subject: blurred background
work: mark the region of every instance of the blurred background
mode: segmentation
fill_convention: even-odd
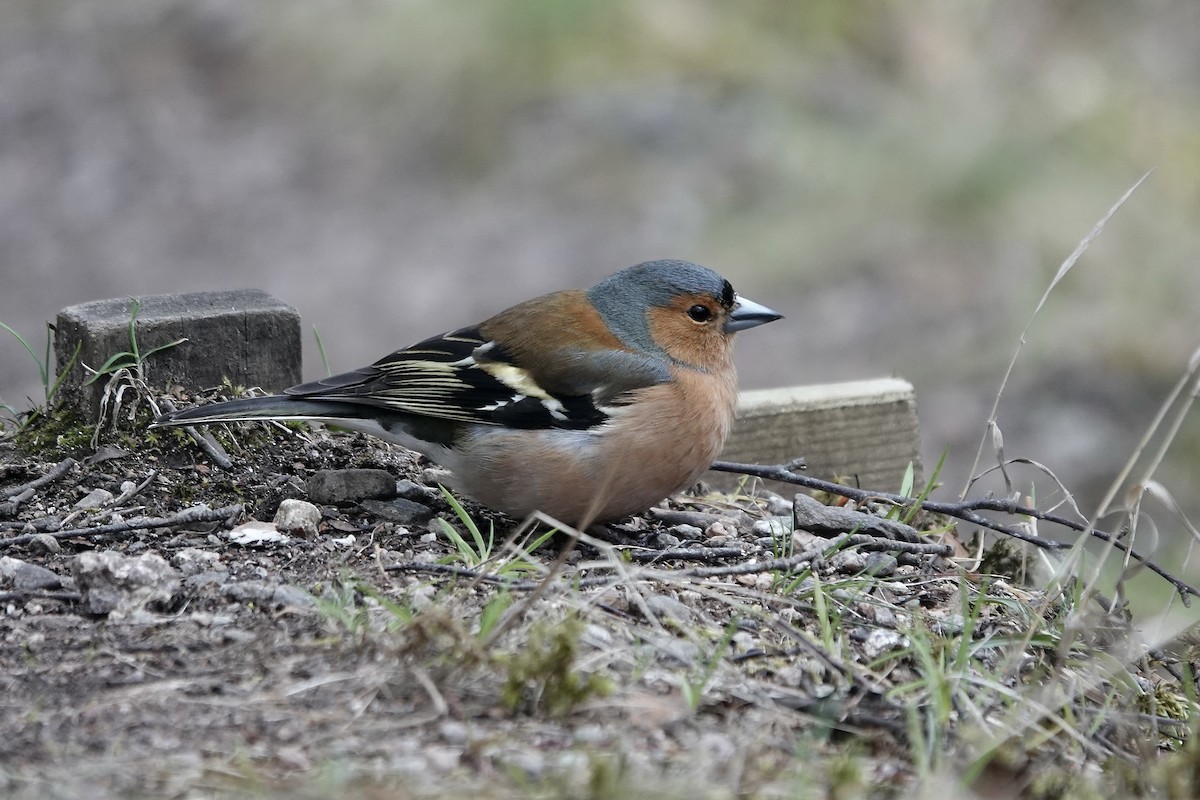
[[[949,447],[946,495],[962,488],[1005,368],[1036,303],[1061,262],[1119,196],[1149,169],[1155,172],[1093,245],[1035,321],[998,415],[1008,454],[1044,462],[1091,506],[1118,470],[1200,341],[1200,5],[1192,0],[1057,2],[1030,0],[722,3],[717,0],[311,0],[307,2],[224,0],[9,0],[0,6],[0,318],[40,348],[44,326],[63,306],[102,298],[257,286],[293,305],[320,331],[333,371],[354,368],[427,335],[466,324],[536,293],[590,283],[626,265],[661,257],[692,259],[724,273],[743,294],[786,313],[786,320],[740,337],[742,386],[752,388],[899,375],[917,385],[927,468]],[[36,366],[15,339],[0,331],[0,401],[21,410],[42,396]],[[1159,478],[1192,509],[1200,471],[1200,428],[1193,413]],[[305,375],[324,370],[309,338]]]

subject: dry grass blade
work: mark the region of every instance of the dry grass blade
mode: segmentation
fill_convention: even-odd
[[[1047,301],[1050,294],[1063,279],[1103,230],[1114,215],[1149,176],[1152,172],[1147,172],[1126,191],[1080,242],[1072,253],[1062,263],[1041,297],[1019,337],[1018,344],[1003,376],[989,415],[985,432],[982,438],[974,461],[968,475],[968,480],[960,494],[960,500],[964,498],[970,485],[970,479],[978,469],[989,435],[995,435],[997,428],[997,417],[998,407],[1025,342],[1025,338],[1036,317]]]
[[[1152,477],[1161,464],[1169,447],[1176,439],[1185,418],[1193,405],[1200,390],[1200,347],[1189,360],[1188,367],[1162,404],[1137,445],[1118,474],[1111,483],[1097,510],[1090,527],[1094,527],[1095,521],[1109,513],[1114,500],[1173,409],[1174,414],[1164,433],[1157,449],[1151,457],[1136,485],[1138,496],[1152,481]],[[1096,563],[1088,582],[1091,590],[1099,582],[1104,563],[1113,548],[1109,547]],[[1130,512],[1126,512],[1127,524],[1131,529],[1136,523]],[[1184,605],[1189,603],[1184,595]],[[1189,522],[1188,530],[1194,530]]]

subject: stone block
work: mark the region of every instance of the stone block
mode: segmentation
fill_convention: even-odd
[[[299,312],[261,290],[236,290],[141,297],[135,325],[139,351],[144,352],[184,337],[187,341],[154,354],[144,360],[143,371],[148,385],[162,390],[171,381],[195,389],[217,386],[227,377],[234,385],[278,391],[301,382],[301,338]],[[130,298],[85,303],[63,309],[57,316],[55,338],[56,363],[60,374],[79,345],[79,354],[61,388],[63,401],[89,420],[98,415],[106,377],[86,386],[89,375],[83,365],[97,370],[114,354],[131,350],[130,325],[133,304]]]

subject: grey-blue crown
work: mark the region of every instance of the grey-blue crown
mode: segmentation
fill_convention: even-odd
[[[708,294],[730,308],[736,297],[729,282],[712,270],[694,263],[677,260],[658,260],[643,263],[627,268],[603,280],[587,291],[588,297],[613,329],[626,343],[644,351],[665,355],[654,342],[650,334],[646,312],[649,307],[666,307],[678,294]]]

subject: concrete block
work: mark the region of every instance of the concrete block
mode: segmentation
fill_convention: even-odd
[[[909,462],[914,464],[918,485],[922,478],[919,429],[914,388],[902,379],[888,378],[864,381],[741,392],[739,399],[737,419],[720,459],[735,462],[775,465],[803,456],[807,465],[806,474],[829,480],[837,476],[850,476],[862,487],[896,492]],[[729,489],[737,482],[739,476],[708,471],[703,479],[715,487]],[[788,496],[797,489],[769,481],[768,488]]]
[[[299,313],[262,290],[235,290],[141,297],[136,324],[138,347],[143,352],[183,337],[188,341],[150,356],[144,363],[144,375],[150,387],[163,388],[171,381],[196,389],[217,386],[226,377],[236,385],[278,391],[301,382],[301,338]],[[78,343],[80,356],[61,387],[63,401],[89,420],[98,415],[105,378],[84,386],[89,374],[82,365],[98,369],[114,354],[130,350],[131,299],[125,298],[85,303],[63,309],[57,316],[55,338],[56,365],[61,374]]]

